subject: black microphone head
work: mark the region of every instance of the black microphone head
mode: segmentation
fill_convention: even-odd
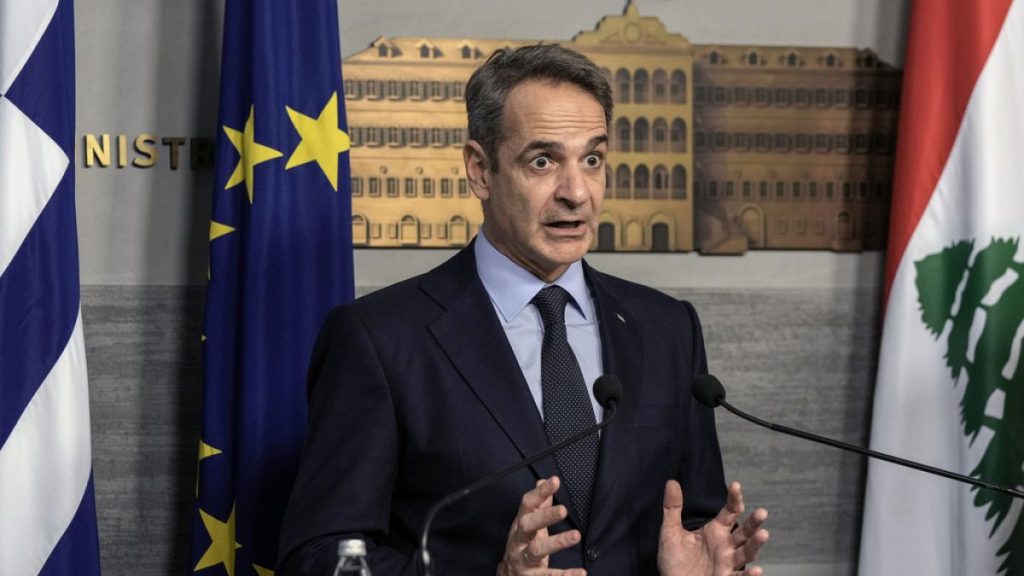
[[[602,407],[606,409],[610,409],[612,402],[616,405],[621,403],[623,392],[623,387],[621,381],[616,377],[612,375],[601,375],[594,383],[593,388],[595,398]]]
[[[726,394],[724,387],[716,377],[710,374],[704,374],[696,377],[693,382],[692,387],[692,395],[703,405],[711,408],[715,408],[725,400]]]

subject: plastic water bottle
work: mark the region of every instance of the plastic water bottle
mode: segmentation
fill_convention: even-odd
[[[365,541],[361,539],[346,539],[340,541],[338,547],[339,560],[334,572],[334,576],[371,576],[371,572],[367,563],[366,558],[367,551]]]

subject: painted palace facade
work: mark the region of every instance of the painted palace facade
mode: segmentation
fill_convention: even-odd
[[[881,248],[885,242],[901,75],[866,49],[717,45],[692,45],[681,35],[668,32],[658,18],[640,16],[632,3],[622,16],[609,16],[563,45],[585,53],[601,66],[614,91],[615,111],[610,130],[607,184],[595,249],[605,251],[700,251],[704,253],[738,254],[750,249],[818,249],[844,251]],[[483,220],[478,200],[471,194],[463,169],[461,150],[466,140],[464,89],[470,75],[494,49],[537,41],[382,37],[344,62],[346,103],[352,144],[353,237],[356,247],[459,247],[471,240]]]

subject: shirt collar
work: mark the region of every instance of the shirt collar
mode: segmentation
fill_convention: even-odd
[[[478,274],[490,297],[496,306],[505,323],[511,322],[530,302],[541,289],[549,285],[501,253],[489,242],[481,228],[474,243],[474,251]],[[585,304],[590,302],[589,292],[586,284],[581,260],[571,264],[564,273],[551,284],[559,285],[572,296],[573,304],[584,318],[589,320],[588,316],[592,307]]]

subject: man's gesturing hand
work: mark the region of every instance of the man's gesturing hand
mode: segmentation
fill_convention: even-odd
[[[553,496],[559,489],[560,481],[557,475],[547,479],[538,481],[534,489],[524,494],[516,517],[510,530],[503,559],[497,570],[498,576],[586,576],[586,571],[582,569],[558,570],[548,568],[548,556],[556,552],[580,543],[581,535],[577,529],[550,536],[547,528],[567,518],[568,511],[563,505],[553,506]]]
[[[663,576],[761,576],[762,570],[758,567],[743,567],[755,560],[760,549],[769,539],[769,532],[761,527],[769,515],[765,509],[757,508],[740,527],[732,530],[744,511],[743,497],[739,483],[734,482],[729,486],[727,503],[715,518],[698,530],[691,532],[682,527],[683,492],[678,482],[671,480],[666,483],[663,504],[664,517],[660,535],[658,558],[659,573]]]

